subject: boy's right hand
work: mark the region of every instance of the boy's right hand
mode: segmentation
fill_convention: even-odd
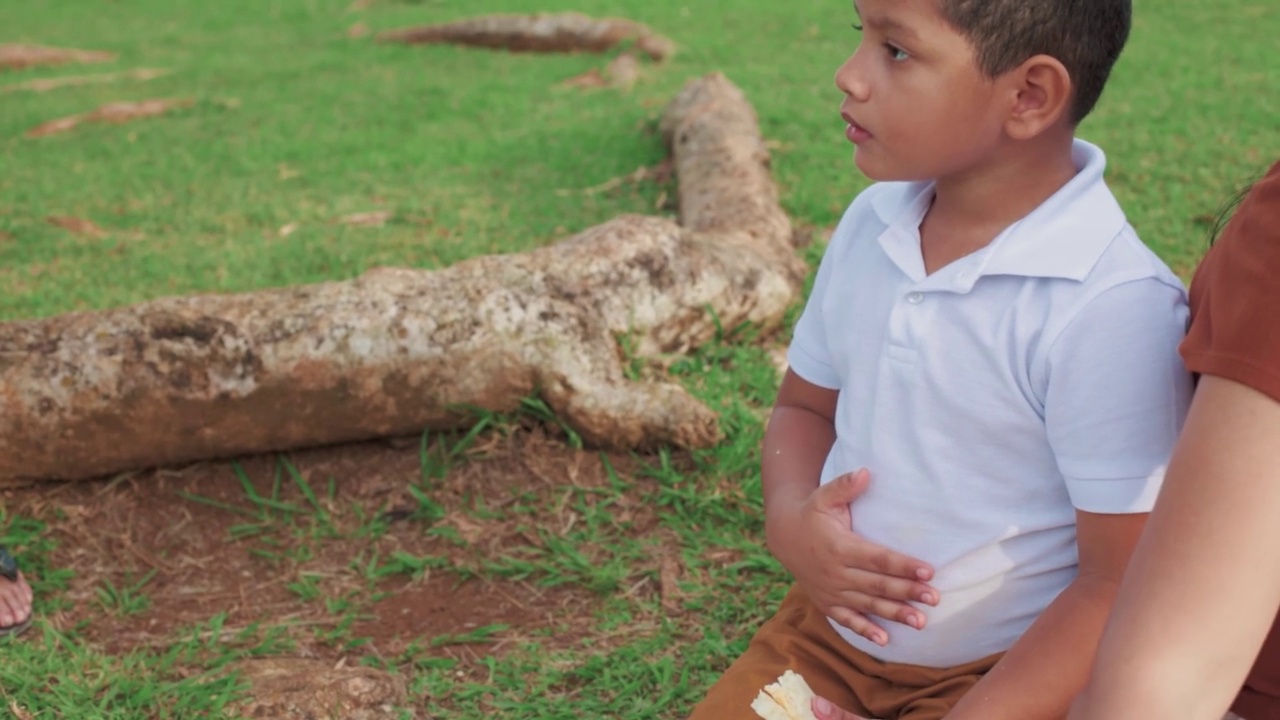
[[[878,645],[888,644],[888,633],[868,616],[876,616],[918,629],[925,627],[926,617],[910,602],[937,605],[939,592],[927,583],[933,576],[933,570],[927,563],[870,542],[853,531],[849,504],[864,492],[871,479],[866,468],[837,478],[813,491],[806,501],[789,508],[771,508],[766,530],[770,550],[793,575],[801,589],[820,610],[837,622]]]

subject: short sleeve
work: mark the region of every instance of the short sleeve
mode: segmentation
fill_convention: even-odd
[[[790,368],[806,381],[823,388],[836,389],[840,387],[840,378],[834,366],[828,340],[823,304],[835,269],[840,263],[838,258],[843,254],[848,217],[846,213],[845,220],[837,228],[821,262],[804,310],[796,324],[787,357]]]
[[[1044,416],[1048,437],[1074,506],[1082,511],[1109,514],[1148,512],[1152,508],[1190,401],[1193,384],[1178,355],[1178,346],[1185,334],[1188,312],[1184,290],[1155,278],[1129,281],[1106,290],[1088,301],[1053,342],[1049,357]]]
[[[1181,349],[1187,367],[1195,373],[1215,375],[1247,385],[1280,401],[1280,293],[1280,162],[1256,184],[1241,204],[1218,240],[1202,262],[1193,279],[1191,296],[1192,318],[1191,327]]]

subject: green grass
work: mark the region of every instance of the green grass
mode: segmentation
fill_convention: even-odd
[[[344,12],[350,0],[182,2],[138,0],[122,3],[48,0],[0,5],[3,38],[119,52],[117,63],[5,74],[2,81],[137,67],[165,67],[174,73],[158,80],[1,95],[0,132],[0,232],[0,320],[125,304],[160,295],[239,290],[350,277],[381,263],[435,268],[474,254],[526,250],[626,211],[650,211],[659,192],[651,184],[607,194],[556,193],[591,187],[661,160],[662,150],[652,127],[664,104],[688,77],[720,68],[744,88],[758,109],[764,134],[776,144],[776,173],[787,209],[800,221],[830,225],[863,181],[854,171],[835,111],[834,69],[854,45],[850,5],[842,0],[735,3],[731,11],[703,4],[644,0],[502,0],[485,4],[494,11],[574,10],[635,17],[671,35],[682,48],[671,65],[655,70],[629,95],[561,89],[558,82],[603,63],[592,55],[535,57],[442,47],[398,47],[345,37],[346,28],[363,19],[375,30],[462,16],[473,10],[467,3],[382,1],[365,12]],[[1143,236],[1175,266],[1188,266],[1203,248],[1207,221],[1228,196],[1280,152],[1280,103],[1269,82],[1280,70],[1269,39],[1280,26],[1280,10],[1265,0],[1138,1],[1134,36],[1097,111],[1081,132],[1110,151],[1112,184]],[[198,102],[167,117],[123,126],[90,125],[67,135],[28,140],[22,133],[44,120],[89,110],[104,101],[187,96]],[[74,236],[43,221],[48,215],[85,216],[113,233],[102,239]],[[393,210],[398,218],[382,229],[330,225],[336,216],[377,208]],[[298,222],[297,232],[280,238],[278,228]]]
[[[632,92],[569,90],[557,83],[606,62],[592,55],[534,57],[462,49],[385,46],[344,34],[358,20],[375,30],[466,16],[476,4],[444,0],[382,1],[362,12],[346,12],[351,0],[34,0],[0,4],[0,39],[115,51],[118,62],[0,74],[0,83],[146,66],[173,70],[161,79],[0,96],[0,321],[123,305],[163,295],[249,289],[348,278],[378,264],[435,268],[481,253],[525,251],[624,212],[654,212],[663,189],[646,182],[597,193],[582,192],[664,157],[654,126],[667,100],[690,77],[722,69],[757,107],[787,211],[799,222],[827,227],[866,181],[856,175],[837,115],[832,73],[854,44],[851,4],[843,0],[713,3],[660,0],[489,0],[485,11],[575,10],[636,18],[677,40],[682,52],[665,67],[650,67]],[[550,636],[529,636],[466,666],[438,651],[484,641],[507,632],[499,623],[423,640],[399,657],[363,657],[362,662],[404,674],[420,715],[456,718],[682,718],[780,597],[786,578],[762,546],[757,449],[776,379],[766,355],[737,335],[676,363],[672,371],[722,414],[727,440],[711,451],[640,458],[638,469],[613,475],[607,488],[555,488],[579,521],[567,532],[541,524],[551,501],[531,493],[502,508],[475,497],[469,511],[477,519],[523,522],[537,542],[466,560],[382,548],[390,520],[336,500],[333,482],[308,481],[283,457],[269,478],[237,473],[240,502],[191,494],[188,500],[237,513],[227,552],[249,552],[280,574],[297,603],[322,607],[332,622],[313,629],[316,637],[360,656],[362,641],[350,629],[383,581],[444,570],[494,581],[519,578],[540,586],[580,588],[601,600],[589,637],[567,648]],[[1232,195],[1280,154],[1277,37],[1280,9],[1272,0],[1137,0],[1133,37],[1098,108],[1080,132],[1109,151],[1108,179],[1144,239],[1184,275],[1203,251],[1214,216]],[[168,646],[115,655],[42,624],[22,640],[0,640],[0,708],[13,702],[40,717],[215,717],[243,687],[220,669],[234,659],[288,650],[276,627],[227,631],[217,615]],[[483,417],[474,432],[424,436],[407,524],[431,538],[457,543],[437,496],[441,481],[468,458],[479,438],[537,420],[576,443],[535,400],[517,417]],[[67,608],[67,572],[51,565],[45,518],[11,516],[0,509],[0,538],[35,576],[41,615]],[[29,140],[22,133],[42,122],[116,100],[187,96],[196,102],[167,116],[122,126],[90,125],[65,135]],[[683,569],[677,619],[652,594],[630,592],[659,582],[650,558],[664,537],[676,541]],[[335,543],[358,544],[354,589],[333,587],[305,565]],[[145,612],[149,577],[96,584],[100,606],[120,615]],[[657,510],[659,523],[646,534],[616,517],[623,497]],[[84,216],[109,231],[102,239],[73,235],[44,221],[50,215]],[[397,216],[383,228],[345,227],[332,219],[378,208]]]
[[[146,585],[155,575],[157,571],[153,569],[135,581],[130,577],[126,585],[118,586],[108,580],[104,580],[102,586],[97,592],[99,601],[106,611],[122,614],[136,614],[144,611],[150,606],[150,601],[142,591]]]
[[[142,717],[201,717],[220,716],[228,701],[242,690],[234,676],[218,672],[216,667],[198,676],[184,677],[169,672],[177,657],[192,648],[181,644],[160,652],[135,652],[121,656],[111,656],[45,629],[39,640],[0,640],[0,651],[4,661],[0,666],[0,697],[7,717],[97,718],[119,720],[131,720]],[[17,713],[15,708],[32,714],[25,715]]]

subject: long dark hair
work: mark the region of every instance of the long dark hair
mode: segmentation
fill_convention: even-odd
[[[1235,193],[1233,197],[1220,208],[1212,225],[1208,241],[1210,246],[1218,239],[1239,206],[1255,185],[1259,178],[1254,178],[1241,189]]]

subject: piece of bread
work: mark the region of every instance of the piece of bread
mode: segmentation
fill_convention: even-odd
[[[765,686],[751,703],[751,707],[763,720],[817,720],[811,709],[811,701],[816,695],[800,674],[788,669],[775,682]]]

